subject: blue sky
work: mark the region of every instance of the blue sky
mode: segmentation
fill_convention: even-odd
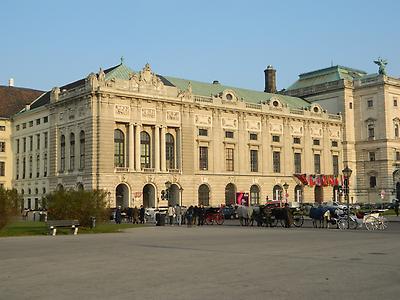
[[[298,74],[338,64],[364,70],[371,74],[377,72],[377,67],[372,61],[380,56],[389,60],[387,70],[391,76],[400,77],[400,46],[399,21],[400,1],[358,1],[354,0],[320,1],[250,1],[207,1],[183,1],[179,0],[159,1],[94,1],[90,0],[44,1],[1,0],[0,5],[0,85],[6,85],[9,78],[13,77],[17,86],[48,89],[82,78],[91,72],[118,64],[122,55],[125,63],[135,70],[139,70],[148,62],[156,73],[166,75],[207,82],[217,80],[226,85],[260,90],[264,88],[264,69],[271,63],[277,70],[277,84],[279,89],[287,87],[298,78]]]

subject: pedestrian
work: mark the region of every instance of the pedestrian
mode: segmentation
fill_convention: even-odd
[[[396,200],[394,204],[394,210],[396,214],[397,218],[399,215],[399,200]]]
[[[271,228],[273,224],[272,223],[272,209],[270,205],[267,205],[264,209],[265,218],[266,226],[266,227],[270,226]]]
[[[145,207],[144,209],[143,205],[141,205],[139,213],[140,223],[143,224],[144,224],[145,218]]]
[[[131,207],[129,207],[127,211],[128,222],[131,223],[133,222],[133,208]]]
[[[169,205],[168,210],[169,223],[172,227],[173,225],[173,220],[176,215],[175,216],[175,211],[174,207],[171,206],[173,205]]]
[[[132,220],[134,224],[139,224],[139,210],[136,205],[133,209],[132,214],[132,219],[134,220]]]
[[[194,210],[194,209],[192,205],[187,209],[186,213],[187,223],[187,227],[191,227],[192,225],[193,219],[192,221]]]
[[[115,213],[115,223],[117,224],[121,224],[122,217],[121,210],[121,206],[118,206]]]
[[[205,213],[205,209],[203,205],[204,204],[201,204],[198,209],[198,226],[203,226],[204,224]]]
[[[293,217],[288,203],[285,203],[283,210],[283,214],[286,228],[290,228],[293,222]]]
[[[179,204],[176,204],[175,210],[176,218],[176,224],[179,226],[181,226],[182,220],[182,210]]]
[[[199,209],[197,205],[195,205],[193,209],[193,221],[192,219],[193,225],[196,225],[196,223],[198,220],[199,213]]]

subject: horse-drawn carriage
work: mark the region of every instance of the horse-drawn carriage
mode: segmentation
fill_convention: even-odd
[[[248,207],[246,206],[238,206],[237,211],[238,217],[239,215],[239,220],[242,226],[252,226],[255,224],[258,226],[265,226],[276,227],[279,222],[283,228],[285,227],[287,222],[292,224],[296,227],[301,227],[304,222],[304,217],[302,212],[297,208],[289,208],[289,210],[275,205],[267,204],[268,205],[253,206]]]

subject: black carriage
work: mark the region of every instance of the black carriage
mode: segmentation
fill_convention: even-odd
[[[265,226],[276,227],[279,222],[283,228],[286,226],[287,213],[284,208],[273,206],[275,205],[261,205],[258,210],[253,211],[252,223],[256,222],[257,226]],[[292,224],[296,227],[301,227],[304,223],[304,218],[303,214],[301,210],[296,208],[290,208],[290,212],[292,216]]]

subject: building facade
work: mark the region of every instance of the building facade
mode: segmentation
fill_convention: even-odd
[[[340,66],[327,68],[299,75],[299,80],[287,89],[285,94],[304,98],[313,103],[317,103],[331,112],[342,114],[344,123],[343,138],[343,158],[344,164],[349,166],[353,171],[350,181],[350,198],[352,202],[365,202],[369,203],[388,202],[395,198],[400,199],[400,139],[399,135],[400,117],[399,105],[400,93],[400,80],[386,75],[383,69],[379,70],[381,74],[368,74],[362,71]]]
[[[59,189],[103,189],[108,191],[109,205],[158,207],[178,203],[183,205],[198,204],[212,205],[233,204],[243,195],[249,195],[248,201],[253,204],[274,200],[293,202],[323,202],[338,198],[339,171],[342,167],[342,120],[340,115],[330,115],[318,104],[312,104],[300,98],[273,93],[275,89],[275,69],[266,68],[266,93],[224,86],[218,82],[206,83],[156,75],[147,64],[140,72],[134,72],[123,63],[109,69],[90,74],[85,78],[48,92],[15,117],[13,138],[15,145],[33,136],[33,149],[17,153],[15,157],[15,168],[20,175],[25,170],[32,170],[32,178],[13,177],[15,186],[24,193],[34,186],[38,188],[38,194]],[[19,125],[47,117],[49,123],[41,123],[34,132],[15,130]],[[44,173],[44,157],[46,153],[48,173]],[[48,133],[48,145],[44,148],[44,136]],[[35,146],[35,137],[40,135],[40,143]],[[23,168],[21,162],[24,158],[28,161]]]

